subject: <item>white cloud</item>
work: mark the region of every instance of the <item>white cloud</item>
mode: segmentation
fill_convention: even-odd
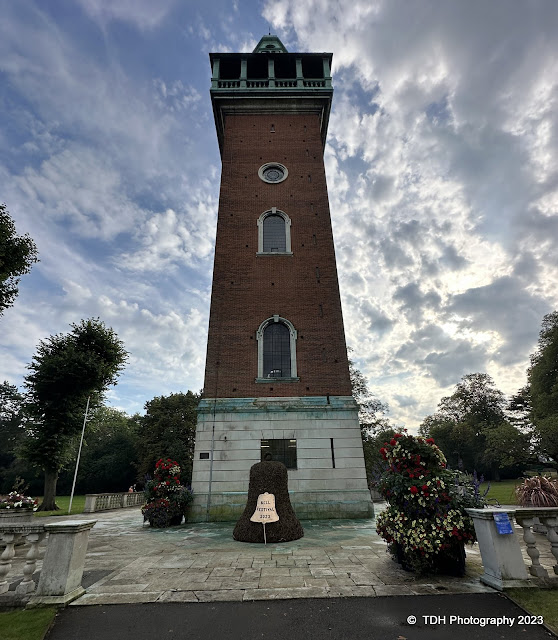
[[[132,24],[141,30],[154,29],[162,22],[175,4],[177,0],[158,0],[154,2],[147,0],[78,0],[84,11],[93,19],[98,22],[104,27],[113,20],[125,22]]]
[[[298,40],[298,50],[332,51],[335,91],[326,161],[348,341],[354,347],[357,361],[393,408],[395,416],[415,426],[462,374],[487,369],[509,394],[524,383],[524,373],[543,313],[558,304],[555,288],[558,264],[549,239],[557,235],[556,160],[558,133],[556,98],[558,94],[557,51],[558,6],[544,2],[536,6],[504,3],[404,3],[396,1],[354,2],[348,12],[328,0],[266,2],[264,15],[284,39]],[[414,377],[413,397],[421,402],[400,402],[407,375]],[[452,336],[440,327],[453,325]]]
[[[500,1],[455,3],[354,0],[348,11],[332,0],[273,0],[263,4],[263,15],[291,51],[333,51],[334,98],[325,158],[347,338],[378,396],[390,403],[395,421],[416,426],[463,374],[486,369],[507,394],[521,386],[543,313],[558,306],[555,283],[558,276],[558,189],[557,185],[558,5],[552,1],[533,4]],[[251,51],[266,29],[252,4],[217,2],[204,6],[171,2],[81,0],[82,15],[72,23],[69,13],[63,20],[39,3],[8,4],[0,28],[0,72],[5,80],[4,123],[0,137],[0,178],[20,232],[29,231],[37,241],[42,260],[22,282],[20,299],[1,321],[11,337],[4,346],[6,371],[15,380],[17,365],[29,361],[39,337],[66,330],[69,323],[94,314],[115,322],[133,356],[122,382],[110,396],[129,411],[150,392],[166,393],[164,380],[175,390],[201,387],[219,173],[219,161],[209,98],[207,51]]]

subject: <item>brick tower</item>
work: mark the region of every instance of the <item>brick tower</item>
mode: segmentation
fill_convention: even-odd
[[[288,53],[278,37],[264,35],[253,53],[210,53],[213,74],[211,96],[222,162],[222,171],[203,401],[199,405],[192,484],[195,496],[191,520],[237,520],[245,506],[250,466],[268,457],[287,464],[292,504],[299,518],[368,517],[373,513],[367,485],[356,403],[352,399],[323,156],[332,96],[330,69],[332,54]]]

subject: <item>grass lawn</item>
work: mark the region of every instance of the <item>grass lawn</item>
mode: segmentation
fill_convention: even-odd
[[[546,590],[535,588],[527,588],[525,589],[510,589],[505,591],[505,594],[509,596],[532,615],[538,615],[543,616],[544,623],[556,633],[558,633],[558,590],[554,589]]]
[[[17,610],[5,612],[0,612],[0,636],[2,640],[42,640],[47,630],[51,624],[56,614],[56,608],[42,608],[26,610]]]
[[[511,480],[505,480],[498,482],[490,482],[490,490],[486,498],[495,498],[503,505],[512,505],[517,504],[517,502],[514,490],[517,485],[521,483],[521,479],[515,479]],[[488,483],[483,483],[480,488],[482,493],[486,488]]]
[[[35,512],[35,517],[54,516],[59,516],[68,515],[68,509],[70,500],[70,496],[57,496],[56,503],[61,510],[55,511]],[[71,514],[79,514],[83,512],[85,505],[85,495],[74,495],[72,503],[72,507]],[[37,499],[40,505],[42,500],[42,496],[35,499]]]

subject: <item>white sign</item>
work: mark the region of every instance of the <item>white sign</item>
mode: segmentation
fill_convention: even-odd
[[[253,522],[261,522],[263,526],[264,544],[266,544],[266,536],[265,527],[266,523],[278,522],[279,518],[275,506],[275,495],[266,492],[258,496],[256,508],[254,513],[250,519]]]
[[[256,508],[254,513],[250,519],[253,522],[258,522],[267,523],[279,521],[279,517],[276,511],[275,504],[275,495],[266,492],[258,496]]]

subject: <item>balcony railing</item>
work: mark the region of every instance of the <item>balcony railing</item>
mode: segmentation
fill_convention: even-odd
[[[288,79],[280,78],[268,78],[250,79],[246,78],[234,79],[225,79],[213,78],[212,83],[212,89],[221,89],[230,90],[239,89],[292,88],[296,89],[331,88],[331,78],[321,79],[292,78]]]

